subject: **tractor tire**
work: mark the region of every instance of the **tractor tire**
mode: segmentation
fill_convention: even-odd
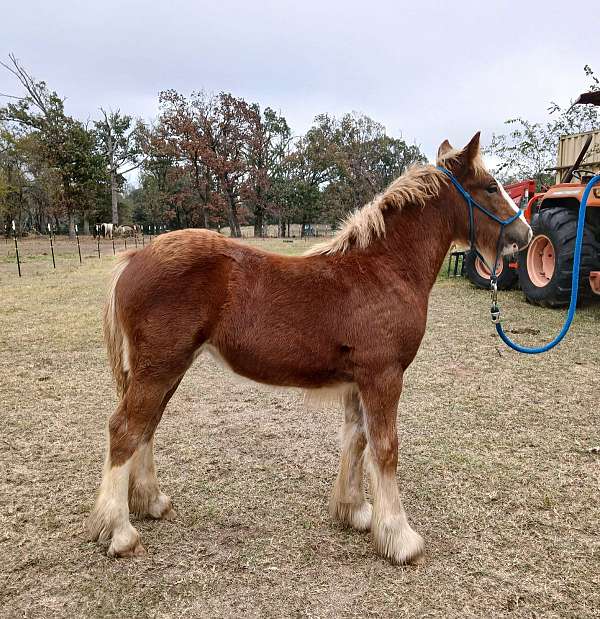
[[[468,279],[477,287],[483,289],[490,289],[490,272],[472,250],[465,253],[465,272]],[[508,257],[504,256],[501,264],[501,268],[497,276],[498,289],[506,290],[513,287],[518,277],[516,271],[509,266],[510,261]]]
[[[577,227],[578,211],[565,208],[548,208],[540,212],[532,222],[533,238],[528,247],[520,253],[518,273],[521,288],[530,303],[547,307],[564,307],[570,303],[572,275]],[[587,300],[592,294],[589,279],[589,272],[593,270],[597,253],[594,237],[588,229],[584,229],[579,278],[578,303]]]

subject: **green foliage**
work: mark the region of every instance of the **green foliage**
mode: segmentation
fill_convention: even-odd
[[[294,195],[304,195],[307,201],[305,210],[299,205],[291,209],[294,219],[304,222],[314,221],[318,218],[333,225],[349,211],[360,207],[372,199],[376,193],[383,191],[392,180],[401,174],[413,163],[425,163],[425,158],[416,145],[408,145],[401,139],[388,137],[383,126],[366,116],[355,114],[345,114],[340,120],[326,114],[315,117],[315,123],[303,138],[298,141],[291,156],[292,171],[291,178]]]
[[[586,105],[571,105],[567,108],[562,108],[553,101],[548,108],[550,119],[545,122],[532,122],[522,118],[509,119],[505,123],[509,129],[508,133],[494,136],[487,152],[500,158],[501,162],[497,169],[502,181],[507,182],[529,178],[535,179],[539,188],[553,183],[555,176],[554,168],[560,136],[588,131],[600,128],[600,108]],[[599,81],[587,64],[584,68],[587,77],[591,79],[590,90],[599,89]]]
[[[84,124],[65,114],[63,100],[42,81],[36,81],[20,65],[14,56],[10,56],[11,65],[2,63],[5,68],[15,75],[26,94],[0,108],[0,121],[3,125],[3,132],[10,134],[8,154],[3,157],[5,170],[15,183],[20,174],[25,180],[12,193],[18,203],[19,221],[21,212],[27,205],[35,204],[43,187],[47,188],[47,197],[51,199],[53,213],[45,213],[43,217],[29,224],[41,228],[50,215],[67,214],[70,228],[73,232],[74,215],[77,210],[86,211],[92,207],[97,189],[104,179],[104,166],[102,156],[98,151],[95,136]]]

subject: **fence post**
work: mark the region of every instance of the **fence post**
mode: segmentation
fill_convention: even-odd
[[[80,242],[78,232],[78,227],[76,223],[75,226],[75,232],[78,250],[80,264],[82,263],[82,259],[80,246]]]
[[[18,273],[19,277],[21,277],[20,256],[19,258],[18,246],[16,228],[15,222],[16,221],[12,220],[12,230],[13,230],[15,246],[17,263],[18,269]]]
[[[96,223],[97,241],[97,249],[98,257],[100,260],[100,230],[98,225]]]
[[[53,239],[51,227],[50,223],[48,223],[47,226],[50,239],[51,254],[52,256],[53,266],[54,270],[56,267],[54,251],[53,244]]]

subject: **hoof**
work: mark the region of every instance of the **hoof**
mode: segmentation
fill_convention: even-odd
[[[366,501],[360,504],[340,503],[330,503],[330,513],[333,519],[359,531],[366,531],[371,528],[372,508],[371,504]]]
[[[113,544],[111,544],[106,555],[112,558],[132,558],[144,556],[146,553],[146,551],[142,544],[138,541],[133,548],[127,548],[118,550],[113,547]]]
[[[170,499],[167,495],[160,494],[153,503],[149,506],[147,515],[154,519],[171,521],[175,519],[177,515]]]
[[[177,514],[175,510],[171,507],[160,517],[160,519],[168,521],[172,521],[176,519],[177,518]]]
[[[417,533],[406,522],[402,525],[394,523],[386,524],[380,523],[378,527],[373,529],[373,536],[375,548],[380,555],[386,558],[392,563],[396,565],[423,565],[425,561],[424,556],[425,547],[423,538]]]
[[[140,536],[136,529],[131,524],[127,523],[123,528],[115,531],[108,549],[107,556],[114,558],[126,558],[143,556],[146,552],[140,541]]]

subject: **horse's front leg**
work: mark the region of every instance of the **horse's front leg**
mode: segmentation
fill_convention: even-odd
[[[396,477],[398,454],[398,441],[396,423],[397,407],[402,387],[402,370],[390,370],[360,385],[360,393],[364,410],[370,455],[371,488],[374,502],[371,528],[376,551],[396,564],[421,563],[424,551],[424,543],[422,537],[412,529],[408,522],[400,497]]]
[[[363,412],[360,403],[360,399],[357,391],[353,390],[344,397],[345,417],[342,429],[341,444],[342,450],[339,470],[330,501],[330,514],[333,519],[348,525],[358,530],[368,530],[371,525],[372,508],[365,498],[363,479],[363,456],[367,441],[365,432]]]

